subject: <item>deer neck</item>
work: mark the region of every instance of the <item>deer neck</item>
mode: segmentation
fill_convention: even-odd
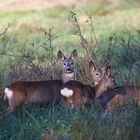
[[[94,81],[93,84],[95,86],[97,86],[99,82]]]
[[[102,83],[103,82],[99,82],[99,84],[95,85],[94,89],[95,88],[96,97],[98,97],[104,92],[107,90]]]
[[[72,73],[64,73],[62,74],[62,78],[63,84],[71,80],[74,80],[75,79],[74,72]]]

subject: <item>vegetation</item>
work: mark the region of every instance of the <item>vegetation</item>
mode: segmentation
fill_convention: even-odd
[[[1,33],[10,22],[10,26],[5,34],[0,37],[0,89],[1,93],[0,98],[0,111],[5,110],[7,106],[3,100],[3,90],[6,85],[17,80],[33,80],[56,79],[60,79],[60,69],[56,54],[59,49],[67,53],[76,48],[78,51],[79,58],[76,63],[75,68],[76,66],[77,79],[84,83],[91,83],[91,76],[89,73],[88,64],[87,60],[91,60],[98,65],[108,62],[112,68],[118,85],[127,84],[139,85],[140,68],[140,23],[139,19],[140,15],[139,1],[126,0],[117,2],[100,0],[96,5],[96,0],[92,2],[87,2],[77,6],[68,8],[64,6],[59,6],[38,11],[33,10],[31,11],[7,11],[1,10],[0,13]],[[98,105],[94,105],[90,110],[83,108],[81,112],[77,112],[74,110],[69,108],[62,102],[57,106],[47,106],[25,105],[17,108],[15,112],[10,114],[3,118],[0,118],[0,140],[40,140],[42,133],[49,129],[51,135],[61,137],[58,139],[86,140],[90,139],[101,140],[116,140],[120,139],[125,140],[140,139],[140,108],[134,101],[130,100],[123,106],[115,108],[110,112],[103,112]]]

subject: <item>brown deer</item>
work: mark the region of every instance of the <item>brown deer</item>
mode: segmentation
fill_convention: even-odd
[[[100,102],[103,106],[109,110],[110,110],[117,105],[122,105],[128,101],[128,99],[132,99],[131,98],[135,100],[138,104],[139,106],[140,104],[140,87],[128,86],[122,85],[124,86],[117,86],[116,89],[113,89],[107,90],[104,92],[100,92],[101,88],[98,84],[98,83],[103,80],[101,80],[104,75],[104,68],[102,69],[96,68],[94,64],[91,62],[90,61],[90,65],[89,65],[93,79],[94,83],[96,83],[96,84],[95,88],[99,87],[99,92],[96,92],[96,96],[99,101],[100,99]],[[100,74],[95,71],[98,70],[99,73],[99,71],[100,69]],[[99,76],[96,76],[96,72],[97,74]],[[104,91],[104,88],[103,89]]]
[[[103,77],[106,71],[107,65],[106,63],[104,64],[99,68],[98,69],[92,61],[90,61],[89,64],[89,68],[91,72],[93,83],[92,82],[93,86],[96,86]]]
[[[74,71],[73,62],[77,56],[77,52],[75,49],[71,54],[69,58],[66,58],[62,52],[60,51],[58,51],[58,57],[62,62],[62,80],[55,80],[37,81],[18,81],[7,86],[4,91],[4,100],[8,100],[9,107],[8,107],[6,112],[13,112],[16,106],[17,106],[24,103],[36,103],[34,104],[47,103],[51,104],[58,103],[61,99],[62,97],[60,93],[60,90],[63,84],[69,80],[74,79]]]
[[[61,61],[62,63],[62,67],[61,65],[62,69],[62,79],[63,83],[65,83],[70,80],[74,80],[75,78],[74,67],[74,63],[73,62],[77,57],[77,50],[73,50],[73,51],[70,56],[69,58],[66,58],[64,55],[60,50],[58,53],[58,57]]]
[[[62,86],[61,93],[64,98],[65,101],[67,105],[68,105],[73,108],[76,108],[78,111],[82,105],[89,106],[92,104],[93,104],[95,95],[95,92],[93,87],[89,85],[85,85],[82,83],[81,82],[72,80],[73,81],[69,81]]]
[[[114,90],[112,89],[105,92],[100,96],[96,99],[99,99],[101,104],[108,110],[112,110],[114,107],[119,105],[119,106],[123,105],[130,99],[134,99],[139,106],[140,104],[140,87],[128,86],[119,86],[118,85],[117,90]]]
[[[89,85],[85,85],[77,81],[69,81],[62,86],[61,93],[65,100],[67,104],[71,106],[71,107],[75,107],[78,111],[80,106],[81,107],[83,105],[89,106],[93,104],[95,96],[97,97],[103,93],[105,91],[112,88],[115,88],[116,86],[115,82],[111,75],[111,69],[112,68],[108,67],[107,68],[104,75],[102,79],[95,87],[93,87]]]
[[[103,92],[109,89],[113,89],[117,87],[116,84],[115,80],[114,79],[111,75],[111,70],[110,66],[105,65],[107,64],[104,65],[100,68],[96,68],[96,67],[92,61],[90,61],[89,66],[92,76],[93,82],[94,82],[94,86],[96,94],[96,98],[100,96]]]

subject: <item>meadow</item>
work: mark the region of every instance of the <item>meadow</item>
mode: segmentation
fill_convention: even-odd
[[[115,79],[118,85],[139,85],[140,83],[140,25],[140,4],[139,0],[120,0],[116,1],[110,0],[90,1],[88,0],[80,4],[74,5],[68,7],[60,5],[53,7],[40,10],[27,10],[23,11],[19,10],[8,10],[0,9],[0,35],[9,24],[10,25],[5,34],[0,36],[0,111],[5,110],[7,105],[3,100],[3,91],[6,86],[12,82],[19,80],[35,80],[60,79],[61,75],[60,73],[61,69],[57,56],[58,49],[68,56],[73,49],[78,49],[78,57],[75,63],[76,75],[77,79],[81,82],[91,84],[92,81],[88,66],[88,61],[91,60],[98,66],[99,66],[106,62],[112,67],[112,71],[115,76]],[[17,107],[16,111],[0,119],[0,140],[41,140],[41,136],[47,129],[55,139],[74,140],[140,140],[140,108],[133,100],[129,100],[124,106],[118,106],[108,113],[103,112],[97,104],[93,105],[91,109],[82,108],[82,112],[78,112],[66,106],[63,101],[56,106],[48,106],[26,105]]]

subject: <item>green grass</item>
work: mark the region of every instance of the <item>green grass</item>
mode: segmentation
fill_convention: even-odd
[[[111,58],[108,62],[111,65],[113,73],[118,72],[116,78],[117,84],[123,84],[123,83],[139,85],[140,69],[139,70],[140,64],[140,13],[139,2],[130,0],[119,1],[119,3],[112,2],[112,4],[102,0],[96,4],[88,2],[77,6],[68,8],[63,6],[59,6],[39,11],[0,11],[0,25],[1,33],[10,21],[11,25],[6,34],[0,37],[0,93],[1,91],[0,100],[0,110],[4,110],[6,108],[7,104],[3,102],[3,90],[6,85],[12,82],[20,79],[29,80],[40,78],[39,74],[35,75],[32,67],[27,68],[30,63],[30,59],[37,67],[37,72],[41,70],[43,71],[46,67],[50,69],[47,74],[42,78],[52,79],[50,63],[57,58],[57,52],[60,48],[67,56],[75,47],[78,51],[78,58],[76,66],[78,79],[81,80],[86,74],[88,78],[81,81],[85,83],[91,83],[91,77],[87,69],[87,64],[83,62],[84,55],[82,46],[79,37],[74,34],[73,26],[71,24],[68,20],[70,16],[70,11],[77,13],[77,18],[84,36],[88,42],[90,42],[91,32],[90,22],[84,22],[88,19],[88,16],[92,16],[93,20],[93,25],[100,47],[95,49],[93,48],[89,49],[90,53],[88,58],[93,60],[96,64],[92,51],[96,53],[98,63],[102,62],[107,54],[109,37],[113,38]],[[128,103],[122,107],[115,108],[112,112],[106,113],[101,111],[95,105],[89,110],[83,109],[83,112],[77,112],[67,107],[62,103],[56,107],[43,107],[32,105],[26,105],[17,108],[15,112],[8,115],[4,118],[0,120],[0,140],[39,140],[43,132],[48,128],[52,130],[50,135],[60,135],[60,139],[87,140],[87,137],[93,135],[94,140],[107,140],[111,139],[116,140],[121,139],[125,140],[140,139],[140,125],[139,116],[140,108],[134,103],[128,100]],[[52,54],[47,33],[46,37],[39,27],[46,29],[52,28],[52,33],[53,39],[52,44],[53,52]],[[58,74],[59,62],[55,67],[55,78],[59,78]],[[27,55],[32,53],[31,58],[17,57],[22,55]],[[43,46],[50,50],[46,52]],[[6,54],[15,55],[16,57],[7,55]],[[38,64],[36,60],[40,61]],[[34,47],[31,45],[34,43]]]
[[[93,135],[94,139],[98,140],[103,139],[107,140],[111,138],[112,139],[120,139],[120,138],[129,140],[139,138],[140,126],[140,122],[138,118],[140,109],[136,104],[130,102],[122,108],[117,108],[112,112],[107,114],[100,112],[97,108],[93,107],[90,111],[83,110],[83,112],[77,112],[71,109],[66,107],[62,104],[54,108],[52,107],[42,107],[42,108],[35,106],[25,106],[16,110],[18,111],[7,116],[3,119],[1,119],[0,132],[0,140],[9,139],[20,140],[27,139],[36,140],[40,139],[42,133],[47,129],[51,129],[52,131],[51,135],[54,136],[54,135],[59,136],[63,139],[70,138],[74,139],[85,140],[89,136]]]

